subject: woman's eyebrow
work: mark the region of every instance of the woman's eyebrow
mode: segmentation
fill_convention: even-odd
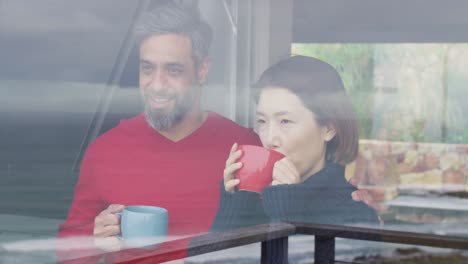
[[[278,111],[280,112],[275,112],[273,115],[277,117],[277,116],[281,116],[291,114],[291,112],[289,111]],[[266,116],[266,114],[260,111],[256,111],[256,115],[262,116]]]
[[[292,113],[289,111],[282,111],[274,113],[274,116],[278,116],[276,117],[281,116],[287,115]]]

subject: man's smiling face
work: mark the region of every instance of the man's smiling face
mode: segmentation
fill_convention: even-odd
[[[200,82],[199,78],[192,54],[192,47],[190,39],[184,35],[174,34],[163,34],[149,37],[142,41],[140,48],[140,59],[139,82],[140,89],[145,105],[145,112],[147,120],[152,127],[158,130],[165,130],[180,122],[193,107],[198,99]]]

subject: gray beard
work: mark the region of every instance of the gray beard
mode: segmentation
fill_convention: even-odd
[[[167,112],[163,110],[158,110],[152,109],[149,103],[147,105],[145,102],[145,116],[148,123],[151,127],[159,131],[164,131],[172,127],[182,121],[184,117],[185,117],[192,106],[192,100],[193,94],[188,94],[175,103],[173,111]]]
[[[159,131],[163,131],[173,126],[174,122],[175,121],[173,116],[166,114],[157,114],[147,108],[145,108],[145,113],[146,119],[149,125],[153,128]]]
[[[168,129],[181,122],[186,115],[192,107],[194,98],[196,94],[196,87],[194,86],[185,94],[177,100],[177,97],[173,110],[167,113],[163,111],[152,109],[149,103],[146,103],[146,98],[153,96],[162,95],[168,95],[167,92],[155,92],[150,90],[142,94],[144,104],[144,110],[146,119],[149,125],[154,129],[160,131],[164,131]],[[196,67],[196,71],[198,72],[198,67]]]

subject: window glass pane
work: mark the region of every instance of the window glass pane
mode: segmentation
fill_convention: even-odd
[[[58,226],[66,216],[72,198],[78,170],[73,170],[81,145],[100,98],[103,94],[108,80],[136,7],[136,3],[131,2],[99,1],[45,1],[5,0],[0,3],[0,117],[1,126],[0,151],[0,243],[25,240],[29,238],[55,237]],[[17,255],[12,253],[11,259],[6,256],[6,264]],[[44,261],[54,261],[54,253]]]
[[[468,52],[468,45],[464,43],[324,43],[292,43],[291,54],[316,57],[329,63],[337,69],[352,100],[358,118],[360,137],[358,158],[346,167],[346,177],[356,179],[360,189],[368,189],[383,200],[382,204],[388,207],[379,214],[385,222],[383,228],[397,230],[408,230],[424,233],[431,233],[466,237],[468,233],[464,231],[468,217],[466,194],[468,190],[467,181],[468,134],[466,134],[468,109],[465,102],[468,97],[468,90],[465,86],[468,76],[466,64]],[[352,244],[356,247],[362,244],[364,248],[377,252],[384,258],[396,258],[400,249],[407,247],[403,245],[382,249],[378,243],[363,243],[359,241]],[[339,240],[337,247],[338,257],[343,260],[350,260],[345,249],[347,245],[346,241]],[[453,254],[450,250],[444,252],[426,248],[420,253]],[[353,251],[354,256],[365,255],[367,250]]]
[[[57,262],[57,248],[74,248],[68,257],[86,256],[97,251],[84,251],[75,256],[75,245],[97,249],[91,232],[98,207],[125,200],[127,204],[166,203],[176,209],[169,212],[170,234],[163,239],[183,241],[188,235],[211,233],[220,197],[228,197],[221,183],[230,145],[213,144],[219,134],[224,138],[233,131],[213,126],[201,143],[183,145],[198,131],[177,142],[166,142],[169,147],[161,151],[161,141],[139,140],[147,135],[130,136],[125,138],[139,148],[130,148],[116,139],[98,154],[105,158],[87,168],[99,176],[84,184],[94,200],[74,211],[81,214],[89,209],[86,222],[71,222],[67,227],[87,235],[84,239],[56,240],[58,228],[68,214],[84,155],[94,140],[118,125],[120,121],[140,114],[144,108],[139,85],[140,43],[135,43],[131,36],[141,11],[173,3],[199,12],[213,30],[208,75],[201,87],[200,105],[203,110],[215,112],[243,126],[255,128],[265,147],[283,151],[288,159],[288,175],[317,161],[309,156],[309,150],[319,149],[310,144],[323,134],[308,132],[294,148],[311,147],[296,156],[287,148],[297,134],[288,133],[277,142],[260,133],[259,126],[267,121],[257,118],[258,99],[252,86],[266,69],[277,62],[295,55],[315,57],[332,65],[340,75],[357,117],[359,136],[357,157],[345,167],[327,160],[340,168],[340,180],[326,182],[326,188],[319,184],[321,196],[305,200],[311,192],[285,192],[268,207],[266,195],[237,191],[256,198],[254,202],[242,200],[240,206],[255,208],[268,223],[276,222],[282,209],[291,209],[303,219],[329,213],[337,219],[351,213],[348,206],[325,197],[340,196],[340,189],[355,190],[346,180],[371,196],[372,210],[363,201],[354,203],[349,193],[344,199],[381,218],[371,223],[348,223],[373,228],[468,238],[468,103],[468,37],[466,33],[468,1],[416,1],[396,0],[384,2],[369,1],[253,0],[148,0],[137,1],[92,0],[0,0],[0,191],[0,263],[31,262]],[[461,251],[343,239],[336,239],[336,260],[367,262],[384,258],[400,260],[428,254],[450,255],[456,259],[467,253]],[[258,263],[263,247],[256,241],[250,244],[187,258],[185,263]],[[289,238],[289,262],[294,263],[313,263],[315,237],[310,235],[296,235]],[[295,118],[282,118],[277,127],[268,132],[289,131]],[[316,173],[303,174],[297,183],[289,183],[283,190],[294,189]],[[288,101],[288,93],[269,102],[273,108]],[[161,173],[174,169],[198,168],[176,175]],[[300,97],[296,105],[308,107],[313,98]],[[229,211],[231,215],[257,223],[255,218]],[[202,228],[187,233],[201,217]],[[248,136],[250,144],[261,144],[253,133]],[[302,113],[315,117],[320,116],[309,107]],[[212,166],[218,168],[216,176],[203,171]],[[312,119],[315,128],[325,128],[319,119]],[[166,135],[150,129],[148,137]],[[152,97],[157,105],[168,98]],[[237,127],[244,138],[247,131]],[[199,199],[208,192],[210,199]],[[146,129],[148,120],[140,119]],[[317,205],[310,210],[304,210],[311,204]],[[451,263],[451,259],[443,259],[439,262]],[[271,178],[265,188],[274,183]],[[194,74],[189,81],[200,77]],[[215,234],[217,240],[225,236]],[[140,180],[142,175],[151,180]]]
[[[369,190],[384,208],[379,214],[385,224],[380,228],[395,230],[466,237],[468,233],[464,231],[468,215],[466,198],[468,174],[466,163],[468,139],[466,133],[468,125],[465,117],[468,113],[465,101],[468,97],[468,91],[465,84],[468,77],[466,66],[468,48],[466,37],[461,30],[468,21],[457,14],[464,3],[457,1],[442,3],[435,1],[426,2],[424,13],[417,12],[416,2],[377,3],[368,1],[354,1],[343,4],[337,1],[313,2],[295,0],[291,54],[315,57],[326,61],[337,69],[352,100],[358,119],[360,140],[357,160],[346,167],[346,178],[355,180],[359,189]],[[363,256],[369,254],[368,249],[383,258],[398,259],[406,246],[402,245],[380,247],[379,243],[365,243],[353,240],[351,247],[346,240],[337,240],[337,259],[347,261],[354,260],[347,255],[361,256],[360,261],[374,261]],[[434,248],[422,248],[417,254],[424,255],[430,254],[453,255],[436,261],[449,262],[457,257],[453,250],[444,251]],[[452,16],[447,17],[441,10],[451,10]],[[400,9],[405,4],[405,11]]]

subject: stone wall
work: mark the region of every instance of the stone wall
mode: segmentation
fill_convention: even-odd
[[[382,141],[374,140],[360,140],[359,154],[355,162],[347,166],[346,171],[346,175],[347,179],[354,178],[360,186],[371,188],[382,188],[386,190],[385,199],[390,199],[396,196],[398,191],[407,190],[414,191],[427,192],[431,191],[440,192],[468,191],[468,145],[456,144],[420,143]]]

